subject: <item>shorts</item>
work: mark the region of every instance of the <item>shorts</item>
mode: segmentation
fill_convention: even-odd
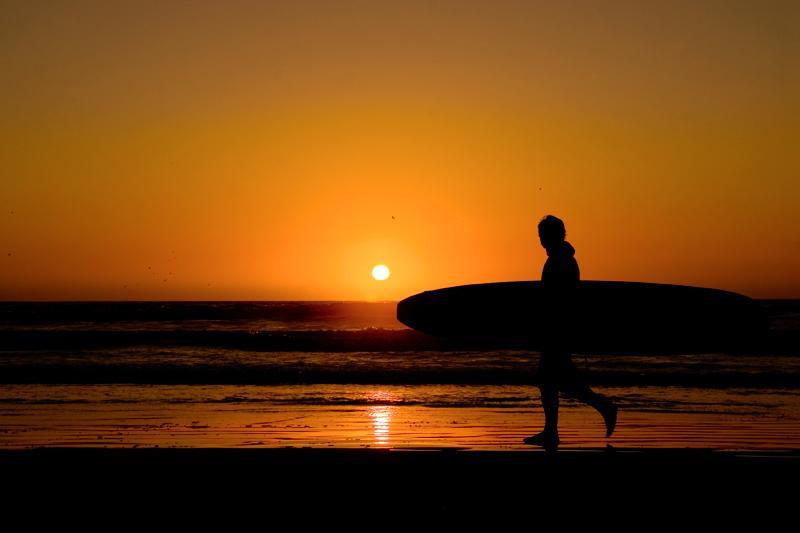
[[[539,385],[554,385],[573,384],[578,382],[581,377],[577,368],[574,364],[570,353],[566,352],[560,352],[546,351],[541,353],[539,362],[539,366],[537,376]]]

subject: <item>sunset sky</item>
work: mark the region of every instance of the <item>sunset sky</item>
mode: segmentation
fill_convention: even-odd
[[[678,283],[724,288],[757,297],[800,297],[800,2],[675,2],[335,1],[227,2],[3,2],[0,20],[0,252],[0,299],[398,299],[422,290],[457,284],[539,278],[545,255],[536,238],[536,222],[548,212],[564,218],[584,278]],[[379,282],[370,273],[376,264],[388,265],[392,276]]]

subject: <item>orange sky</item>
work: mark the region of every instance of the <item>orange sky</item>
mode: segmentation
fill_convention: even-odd
[[[0,20],[0,169],[0,299],[396,299],[421,290],[464,283],[538,278],[545,257],[535,237],[535,224],[544,213],[564,218],[585,278],[652,281],[720,287],[759,297],[800,297],[800,9],[796,2],[617,2],[600,8],[600,2],[291,2],[5,2]],[[370,270],[378,263],[387,263],[393,274],[385,283],[372,280]]]

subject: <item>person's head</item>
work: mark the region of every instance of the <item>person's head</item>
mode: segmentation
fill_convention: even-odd
[[[547,215],[541,219],[538,225],[538,232],[541,245],[546,249],[552,248],[553,247],[564,241],[566,235],[565,226],[562,220],[552,215]]]

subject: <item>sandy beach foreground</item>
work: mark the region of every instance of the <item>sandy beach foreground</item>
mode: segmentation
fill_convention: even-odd
[[[305,524],[309,520],[337,521],[346,525],[410,522],[434,515],[447,523],[481,518],[538,521],[547,515],[568,524],[637,521],[630,510],[646,510],[663,520],[704,520],[718,528],[721,517],[733,524],[747,517],[768,525],[791,517],[800,469],[800,423],[796,389],[604,388],[620,399],[623,407],[614,437],[604,439],[602,421],[589,409],[566,400],[563,405],[562,446],[556,454],[522,444],[521,438],[538,430],[544,420],[529,388],[435,387],[326,385],[273,387],[10,385],[3,389],[7,400],[0,411],[0,468],[5,508],[39,517],[43,508],[58,521],[141,522],[143,526],[168,519],[185,528],[215,518],[226,525],[256,519],[271,526],[278,517]],[[429,398],[482,398],[483,407],[442,407],[414,404],[419,395]],[[319,398],[337,400],[322,405]],[[297,403],[307,397],[311,405]]]
[[[553,453],[507,451],[316,449],[49,449],[7,450],[0,453],[7,503],[30,504],[87,509],[86,518],[106,513],[130,521],[172,518],[187,523],[225,516],[227,523],[249,516],[271,523],[281,517],[305,524],[311,519],[344,520],[351,524],[376,518],[403,522],[433,515],[443,518],[540,519],[544,514],[574,524],[578,520],[609,520],[596,512],[615,513],[615,524],[639,520],[631,511],[657,510],[667,522],[679,516],[720,525],[720,512],[727,509],[726,520],[757,518],[764,526],[791,514],[795,481],[800,473],[800,452],[774,452],[742,453],[678,449],[618,449],[608,448]],[[569,506],[575,515],[553,513]]]

